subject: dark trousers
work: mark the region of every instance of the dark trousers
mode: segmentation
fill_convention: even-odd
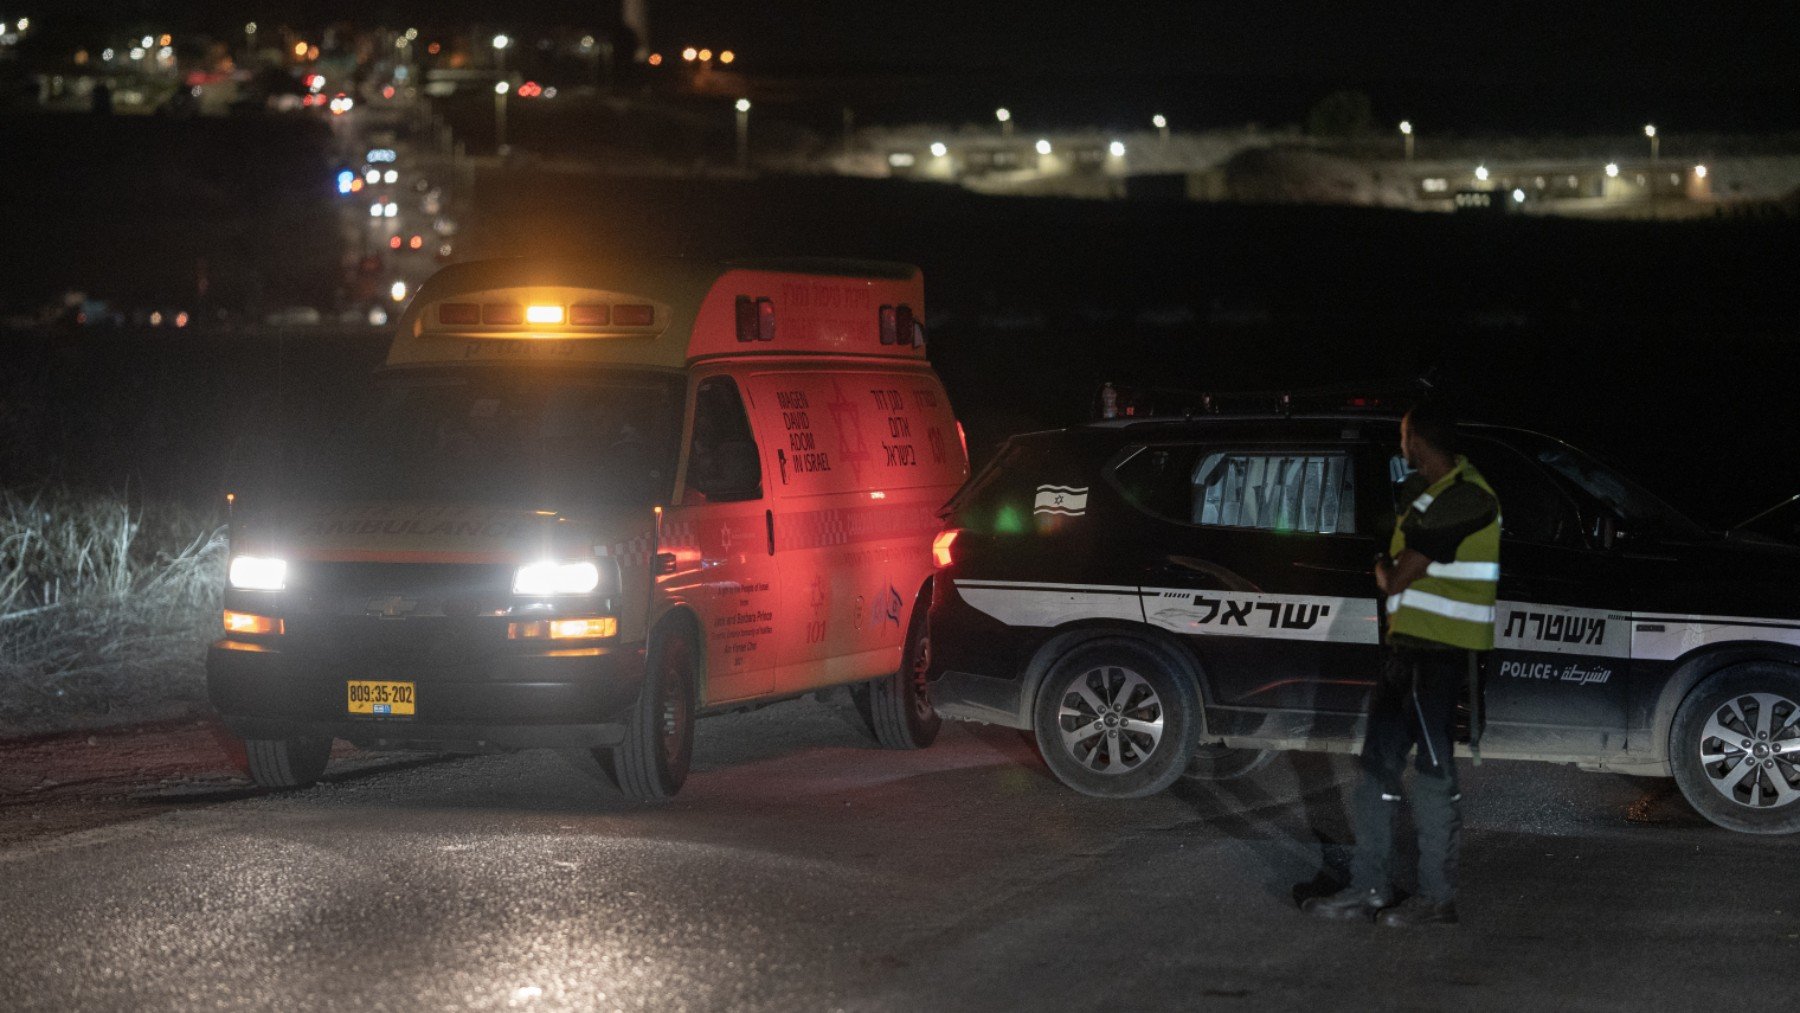
[[[1356,844],[1352,867],[1353,887],[1389,891],[1394,865],[1394,822],[1404,796],[1402,781],[1408,754],[1416,748],[1416,771],[1411,794],[1413,819],[1418,833],[1419,854],[1418,885],[1421,896],[1440,902],[1455,899],[1461,831],[1460,800],[1454,758],[1456,704],[1469,676],[1469,653],[1459,649],[1430,650],[1390,647],[1369,706],[1366,736],[1360,756],[1362,774],[1352,800]]]

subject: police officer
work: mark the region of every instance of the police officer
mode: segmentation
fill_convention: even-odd
[[[1458,786],[1453,755],[1456,705],[1460,690],[1472,685],[1476,654],[1493,647],[1495,594],[1500,571],[1500,506],[1494,491],[1466,458],[1457,453],[1455,417],[1441,402],[1422,402],[1401,422],[1401,451],[1415,472],[1401,492],[1401,513],[1387,554],[1376,561],[1375,579],[1387,601],[1387,645],[1381,678],[1371,697],[1353,809],[1356,843],[1350,885],[1336,894],[1308,899],[1302,907],[1310,914],[1334,919],[1370,919],[1391,927],[1456,923],[1455,899],[1461,824]],[[1417,750],[1410,798],[1419,840],[1418,892],[1397,906],[1392,883],[1395,817],[1404,795],[1402,782],[1407,755]]]

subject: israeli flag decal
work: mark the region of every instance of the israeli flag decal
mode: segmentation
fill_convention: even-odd
[[[1034,508],[1034,514],[1048,514],[1066,516],[1080,516],[1086,513],[1089,487],[1071,487],[1056,485],[1041,485],[1037,487]]]

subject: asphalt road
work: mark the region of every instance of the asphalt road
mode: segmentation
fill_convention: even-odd
[[[0,847],[0,1006],[11,1009],[738,1009],[1547,1008],[1628,1009],[1786,1004],[1800,947],[1795,841],[1734,835],[1707,825],[1655,783],[1518,762],[1464,768],[1468,825],[1462,926],[1407,932],[1310,920],[1294,910],[1294,888],[1345,862],[1348,759],[1294,754],[1249,781],[1182,785],[1166,796],[1128,804],[1084,799],[1055,783],[1016,732],[952,725],[934,749],[905,755],[876,750],[837,706],[807,701],[702,722],[697,772],[677,801],[657,808],[622,802],[584,758],[539,752],[358,769],[308,791],[278,795],[145,787],[146,816],[128,820],[115,806],[88,828]]]

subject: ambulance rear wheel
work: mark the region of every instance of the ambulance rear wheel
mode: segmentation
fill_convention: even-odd
[[[866,715],[870,729],[881,746],[891,749],[919,749],[931,745],[941,729],[942,720],[932,705],[928,677],[930,666],[930,645],[926,601],[920,601],[915,607],[909,626],[900,667],[895,673],[869,683]]]
[[[700,654],[691,631],[679,625],[660,631],[649,647],[644,684],[628,716],[625,741],[611,750],[612,768],[623,795],[638,801],[656,801],[673,797],[683,785],[691,766]]]
[[[1752,662],[1733,666],[1709,678],[1690,693],[1676,713],[1669,740],[1671,766],[1684,797],[1704,817],[1725,829],[1756,834],[1785,834],[1800,831],[1800,668],[1772,662]]]
[[[1040,687],[1034,707],[1034,726],[1040,752],[1057,779],[1089,796],[1120,799],[1145,797],[1165,790],[1186,770],[1196,748],[1200,729],[1200,703],[1195,681],[1170,654],[1158,646],[1130,638],[1110,637],[1081,643],[1054,663]]]
[[[321,777],[329,761],[332,741],[329,737],[285,739],[249,739],[244,742],[250,776],[256,784],[264,788],[284,789],[309,787]]]

